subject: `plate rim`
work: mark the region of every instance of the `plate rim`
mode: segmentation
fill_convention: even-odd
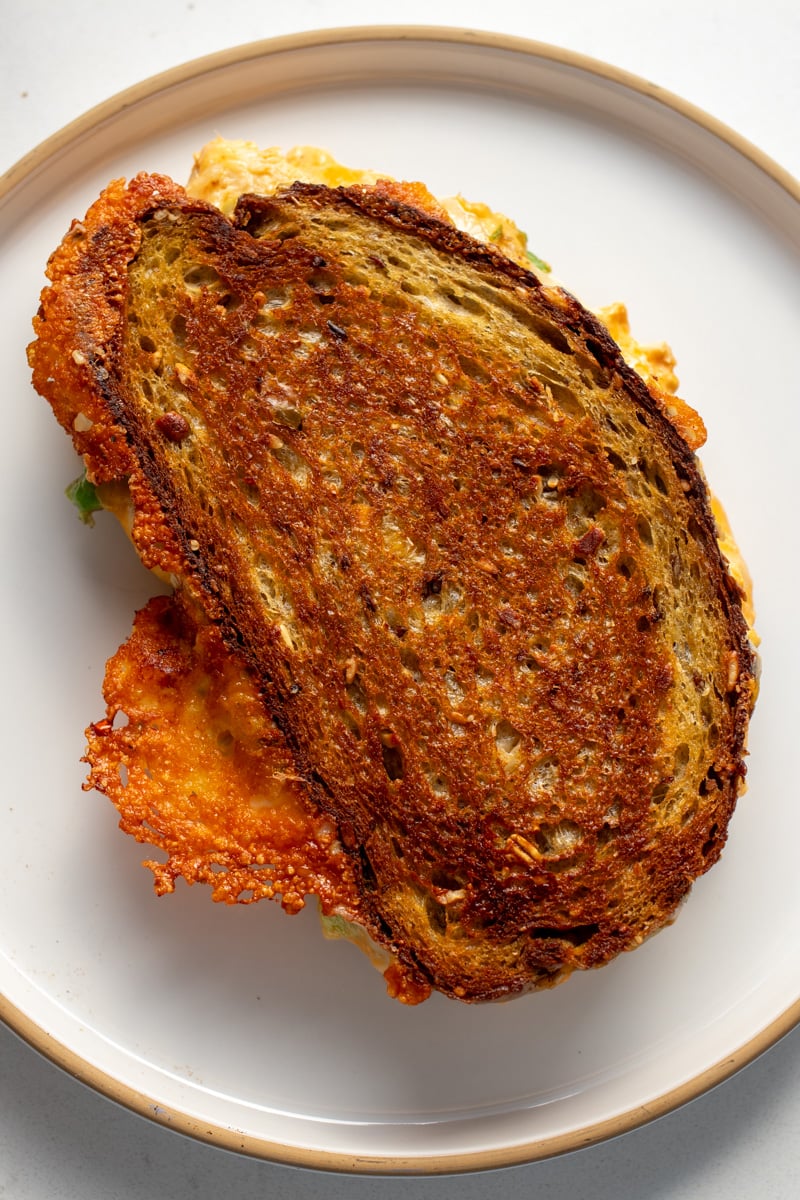
[[[410,41],[443,42],[513,51],[593,75],[662,104],[736,150],[800,202],[800,180],[743,135],[702,108],[646,78],[583,53],[525,37],[474,29],[435,25],[411,25],[394,24],[331,27],[252,41],[200,56],[150,76],[96,104],[40,142],[0,175],[0,204],[10,192],[85,133],[154,95],[216,70],[240,63],[293,51],[340,43],[349,44],[361,41]]]
[[[208,1121],[160,1104],[156,1099],[84,1060],[78,1052],[66,1047],[0,993],[0,1018],[15,1034],[55,1066],[102,1096],[155,1124],[220,1149],[278,1164],[342,1174],[403,1177],[462,1174],[526,1165],[590,1147],[645,1126],[709,1092],[746,1067],[800,1025],[800,999],[736,1051],[675,1088],[616,1115],[569,1132],[517,1145],[439,1155],[369,1155],[302,1147],[277,1142]]]
[[[366,1175],[419,1175],[452,1174],[522,1165],[585,1148],[640,1127],[688,1103],[734,1075],[800,1025],[800,997],[738,1049],[660,1096],[578,1129],[509,1146],[436,1155],[368,1155],[291,1145],[250,1134],[159,1105],[155,1098],[84,1059],[79,1052],[63,1044],[5,996],[0,993],[0,1019],[28,1045],[70,1076],[130,1111],[201,1142],[251,1157],[303,1168]],[[295,51],[373,41],[442,43],[514,52],[575,70],[659,103],[736,151],[800,204],[800,180],[739,133],[694,104],[638,75],[578,52],[515,35],[446,26],[392,24],[333,27],[256,40],[197,57],[144,79],[94,106],[40,142],[0,176],[0,209],[13,192],[87,133],[165,91],[218,70]]]

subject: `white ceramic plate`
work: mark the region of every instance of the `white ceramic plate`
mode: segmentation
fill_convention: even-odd
[[[798,645],[795,616],[798,587],[795,472],[800,413],[795,352],[800,317],[800,188],[773,164],[711,119],[638,80],[573,55],[508,38],[451,31],[381,29],[302,36],[242,48],[181,68],[112,100],[40,147],[6,177],[0,212],[3,388],[2,493],[3,781],[0,892],[0,979],[4,1017],[28,1040],[75,1075],[143,1114],[231,1149],[309,1166],[368,1171],[450,1171],[518,1162],[573,1148],[641,1123],[697,1094],[752,1058],[800,1018],[799,808],[793,783]],[[109,518],[86,530],[62,497],[77,462],[47,408],[30,389],[24,354],[48,253],[109,178],[147,168],[186,178],[193,150],[218,132],[267,144],[319,143],[344,161],[426,181],[436,194],[463,193],[512,214],[588,305],[627,300],[639,337],[670,340],[678,356],[684,395],[701,409],[711,432],[704,460],[755,576],[764,665],[763,689],[752,731],[750,789],[738,810],[723,861],[696,888],[676,925],[635,953],[554,991],[498,1006],[466,1007],[436,997],[416,1010],[387,1000],[381,979],[353,947],[323,942],[310,911],[290,920],[275,905],[221,908],[199,887],[157,902],[137,845],[117,832],[115,813],[101,796],[81,792],[83,727],[102,713],[102,668],[153,586]]]

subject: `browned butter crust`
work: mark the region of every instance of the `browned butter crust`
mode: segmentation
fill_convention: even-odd
[[[577,967],[599,966],[670,921],[691,883],[719,857],[744,771],[746,729],[755,694],[754,664],[738,590],[720,553],[704,482],[691,451],[601,326],[578,302],[453,228],[375,189],[297,185],[275,198],[245,197],[232,222],[161,176],[112,184],[52,257],[30,354],[36,388],[49,400],[97,482],[127,478],[135,505],[134,540],[146,564],[171,572],[246,663],[307,784],[309,806],[333,819],[356,874],[362,924],[395,954],[408,978],[466,1000],[494,999],[554,983]]]

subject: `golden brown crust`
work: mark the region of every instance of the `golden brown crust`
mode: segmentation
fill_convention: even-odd
[[[380,191],[298,185],[276,199],[245,198],[233,223],[166,181],[142,177],[104,197],[55,257],[31,356],[35,380],[98,477],[128,476],[138,510],[133,536],[147,562],[172,571],[246,659],[317,806],[334,820],[356,870],[365,925],[419,978],[461,999],[489,999],[556,982],[573,968],[600,965],[669,921],[689,886],[719,856],[742,776],[746,729],[754,695],[753,662],[737,591],[719,552],[704,483],[691,451],[599,323],[574,300],[458,231]],[[78,411],[95,423],[84,433],[74,431]]]
[[[268,720],[252,680],[225,646],[216,627],[198,621],[179,598],[159,596],[137,614],[133,632],[107,664],[104,687],[108,716],[87,729],[88,787],[104,792],[118,808],[122,830],[163,852],[165,861],[149,860],[158,895],[173,891],[177,878],[210,884],[214,900],[242,904],[278,896],[287,912],[298,912],[307,896],[318,896],[323,911],[356,920],[359,902],[352,865],[337,843],[335,825],[310,806],[283,738]]]

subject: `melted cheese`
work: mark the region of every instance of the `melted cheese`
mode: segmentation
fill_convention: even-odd
[[[242,140],[227,140],[220,137],[206,144],[194,157],[194,165],[187,187],[189,195],[215,205],[227,215],[231,215],[240,196],[249,193],[269,195],[297,181],[322,184],[329,187],[347,186],[357,184],[372,184],[389,176],[366,170],[352,170],[339,163],[324,150],[307,146],[298,146],[285,151],[278,148],[259,149],[254,143]]]
[[[213,204],[230,216],[240,195],[250,193],[269,195],[298,181],[334,187],[396,182],[391,176],[371,170],[359,170],[344,166],[323,149],[307,146],[297,146],[285,151],[275,147],[260,150],[253,142],[218,138],[205,145],[194,157],[194,165],[187,187],[189,195]],[[511,219],[481,203],[472,202],[459,195],[437,201],[423,184],[401,185],[414,189],[414,199],[418,207],[424,207],[477,239],[494,245],[509,258],[529,269],[535,261],[539,273],[543,273],[541,261],[528,253],[527,237]]]

